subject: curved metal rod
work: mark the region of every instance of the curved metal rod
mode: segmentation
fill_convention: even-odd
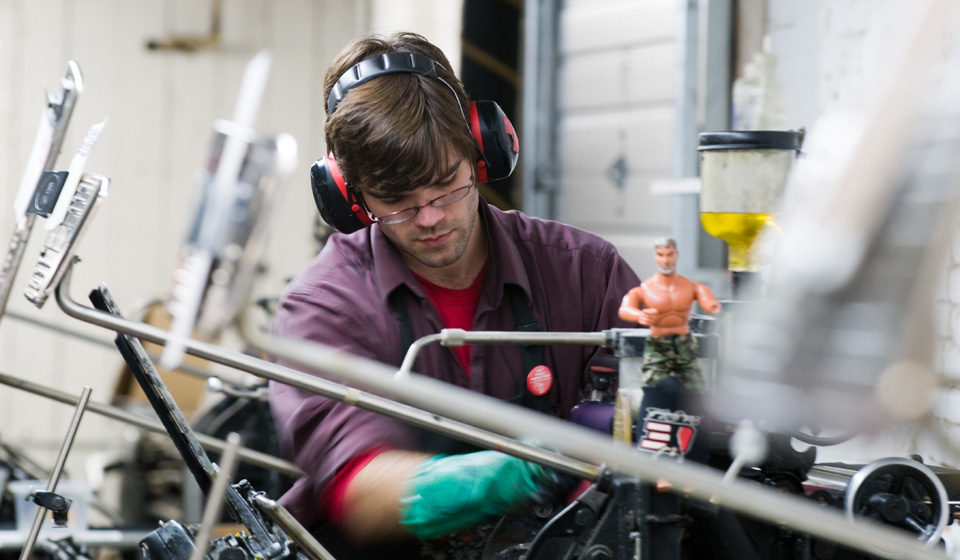
[[[86,407],[90,412],[123,422],[151,432],[165,434],[167,433],[161,423],[116,407],[91,401]],[[238,455],[242,461],[253,466],[270,469],[285,475],[298,479],[304,472],[292,463],[268,454],[245,448],[241,448]],[[78,398],[70,394],[6,374],[0,373],[0,384],[5,385],[69,405],[77,405]],[[223,454],[227,442],[204,434],[196,434],[199,442],[203,448]]]
[[[305,530],[287,510],[277,502],[268,498],[261,492],[253,496],[253,503],[259,510],[267,515],[275,522],[289,535],[296,540],[306,554],[315,560],[336,560],[316,539],[312,534]]]
[[[405,379],[411,372],[419,351],[428,344],[438,342],[445,346],[462,346],[466,344],[574,344],[604,346],[608,346],[614,342],[608,331],[592,333],[530,332],[478,331],[466,331],[462,329],[442,329],[439,334],[427,335],[413,342],[404,357],[400,370],[396,372],[395,376],[397,380]]]
[[[590,480],[597,480],[600,471],[595,465],[542,449],[521,443],[513,439],[419,409],[308,374],[265,361],[245,354],[191,339],[186,339],[186,353],[215,362],[368,410],[373,411],[434,432],[453,437],[481,447],[497,450],[539,463],[570,475]],[[121,333],[160,344],[168,339],[169,333],[159,328],[120,318],[79,304],[68,297],[73,263],[71,263],[56,290],[56,299],[62,310],[71,317]],[[344,352],[340,352],[344,359],[355,358]],[[381,368],[385,365],[365,360]],[[395,372],[391,371],[386,380]]]

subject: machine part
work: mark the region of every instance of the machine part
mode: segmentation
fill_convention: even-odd
[[[190,558],[196,547],[192,533],[185,525],[178,521],[172,520],[161,524],[159,528],[145,536],[138,544],[141,557],[145,560],[181,560]]]
[[[117,346],[141,387],[144,393],[173,440],[187,467],[204,493],[209,496],[217,471],[213,464],[200,445],[194,433],[147,356],[139,340],[123,335],[118,335],[116,340]],[[288,554],[285,534],[280,540],[265,525],[262,518],[250,507],[235,488],[231,487],[227,489],[227,508],[233,518],[247,527],[250,532],[248,547],[257,555],[267,558],[278,556],[276,545],[280,544],[286,558]],[[120,315],[119,310],[106,288],[102,287],[91,292],[91,299],[98,308],[114,315]]]
[[[731,510],[760,519],[780,519],[788,527],[869,552],[882,545],[896,554],[917,559],[943,560],[942,554],[921,549],[916,540],[865,524],[856,524],[818,505],[748,483],[736,481],[724,487],[716,471],[697,464],[653,461],[606,438],[598,438],[596,432],[435,380],[412,375],[404,384],[392,381],[395,368],[306,341],[282,339],[265,334],[249,321],[242,321],[243,334],[252,345],[308,369],[338,379],[349,379],[357,385],[372,387],[400,403],[304,373],[195,340],[186,340],[186,348],[191,354],[376,412],[484,447],[496,449],[584,479],[597,480],[599,470],[591,462],[603,462],[610,470],[648,479],[662,478],[677,488],[682,488],[692,499],[715,500]],[[75,318],[148,341],[162,343],[170,338],[166,331],[82,306],[69,298],[69,272],[57,288],[57,299],[62,311]],[[518,442],[507,434],[529,436],[564,453],[547,452]]]
[[[263,493],[259,492],[251,495],[251,501],[259,510],[267,515],[297,541],[305,553],[315,560],[334,560],[333,556],[308,532],[304,528],[286,509],[277,502],[266,497]]]
[[[623,442],[628,445],[632,445],[633,441],[634,421],[634,397],[626,392],[627,391],[622,389],[617,392],[614,407],[612,427],[612,435],[615,441]],[[639,401],[636,406],[639,407]]]
[[[729,270],[736,272],[756,272],[761,269],[752,246],[762,230],[780,211],[780,199],[800,147],[800,133],[796,131],[765,131],[704,132],[699,135],[701,189],[699,199],[701,224],[708,233],[727,242],[729,249]]]
[[[69,61],[65,75],[61,80],[61,89],[57,94],[47,94],[47,106],[41,115],[40,124],[14,203],[16,221],[10,244],[0,269],[0,317],[3,314],[36,217],[25,212],[33,198],[43,171],[52,169],[60,152],[65,133],[74,109],[75,103],[84,86],[79,66],[75,61]]]
[[[573,344],[607,346],[610,342],[610,331],[587,333],[531,332],[466,331],[461,329],[442,329],[439,334],[427,335],[413,342],[405,355],[400,368],[394,375],[394,379],[403,379],[409,376],[420,350],[429,343],[437,342],[448,347],[456,347],[468,344],[476,345],[491,344]]]
[[[294,169],[296,158],[296,140],[285,133],[272,138],[260,137],[252,127],[266,83],[272,58],[268,51],[261,51],[246,66],[232,121],[216,121],[214,139],[210,157],[204,173],[200,202],[181,254],[181,263],[174,272],[168,309],[173,317],[170,341],[166,344],[160,363],[166,368],[176,367],[182,358],[185,342],[195,326],[208,337],[218,334],[246,302],[259,259],[268,224],[264,218],[277,183]]]
[[[47,488],[47,493],[54,493],[70,450],[77,433],[81,419],[89,401],[92,390],[89,386],[85,386],[76,408],[53,470],[51,473]],[[46,511],[38,501],[41,506],[38,510],[32,527],[20,556],[20,560],[29,560],[32,551],[40,532]]]
[[[681,556],[681,541],[684,528],[690,523],[690,519],[682,510],[681,497],[676,494],[657,491],[653,485],[641,483],[634,478],[615,476],[601,489],[599,485],[594,485],[557,516],[550,520],[530,544],[525,559],[530,560],[544,560],[562,558],[592,560],[630,558],[655,558],[659,560],[678,560]]]
[[[31,276],[25,291],[26,298],[38,307],[42,307],[46,300],[62,277],[74,256],[79,239],[89,224],[91,217],[101,201],[108,195],[109,179],[103,176],[84,173],[70,202],[68,211],[63,221],[47,234],[38,262]]]
[[[207,503],[202,516],[201,527],[196,539],[201,545],[196,547],[191,555],[189,560],[203,560],[208,547],[213,526],[218,522],[223,504],[225,492],[235,472],[236,466],[237,451],[241,444],[241,437],[234,431],[227,436],[227,447],[223,454],[219,470],[208,495]]]
[[[863,517],[900,527],[918,533],[917,538],[928,547],[938,543],[949,518],[950,506],[944,484],[929,468],[917,461],[901,458],[884,458],[869,464],[857,471],[850,480],[845,492],[844,509],[851,520]]]
[[[118,348],[177,448],[188,469],[209,499],[213,499],[214,480],[218,477],[217,469],[200,446],[195,434],[186,421],[153,365],[149,360],[139,340],[119,333],[116,340]],[[215,559],[222,557],[226,560],[233,558],[240,552],[251,558],[267,560],[274,559],[301,558],[302,554],[294,541],[285,533],[281,527],[262,515],[260,511],[251,505],[252,488],[246,480],[224,488],[226,506],[233,519],[245,526],[250,534],[224,537],[211,543],[209,557]],[[95,306],[111,315],[120,316],[118,307],[104,286],[89,295]]]
[[[274,457],[281,456],[280,444],[266,398],[261,399],[257,396],[266,392],[266,383],[260,383],[249,391],[249,396],[228,394],[210,408],[194,422],[193,427],[199,438],[203,434],[223,439],[231,432],[237,432],[243,440],[245,447]],[[246,479],[256,488],[270,496],[281,496],[290,488],[299,476],[276,470],[244,463],[237,469],[235,480]],[[219,461],[215,452],[211,452],[211,459]]]
[[[32,499],[37,505],[50,511],[53,519],[53,526],[62,528],[67,526],[67,517],[72,501],[56,493],[44,491],[33,491],[28,495],[28,499]]]
[[[197,329],[206,336],[215,336],[233,319],[240,307],[246,303],[250,287],[255,277],[269,222],[266,218],[269,213],[279,181],[288,174],[296,157],[296,141],[290,136],[263,137],[230,121],[220,120],[215,122],[210,161],[202,171],[202,197],[183,254],[184,267],[193,261],[189,255],[198,249],[213,252],[214,258],[205,287],[197,320]],[[224,207],[216,207],[212,195],[214,181],[226,143],[231,136],[240,138],[247,148],[243,163],[232,189],[232,196]],[[225,213],[229,217],[213,240],[200,238],[202,221],[211,219],[211,213]],[[174,273],[176,285],[171,293],[176,298],[185,282]],[[172,308],[177,302],[167,302]],[[191,271],[184,269],[180,272],[186,274]]]

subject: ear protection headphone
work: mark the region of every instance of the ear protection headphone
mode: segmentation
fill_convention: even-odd
[[[478,146],[481,156],[476,168],[478,182],[483,183],[508,177],[515,167],[519,152],[518,137],[512,124],[499,106],[494,101],[478,101],[470,103],[467,111],[460,107],[467,125]],[[337,231],[351,233],[372,224],[361,202],[348,187],[331,152],[311,166],[311,182],[314,198],[322,218]],[[342,75],[332,89],[327,104],[328,114],[332,115],[343,96],[351,89],[381,75],[393,73],[411,73],[423,75],[440,81],[448,87],[460,103],[459,97],[450,85],[438,76],[436,69],[437,63],[426,56],[415,53],[392,52],[362,60]]]

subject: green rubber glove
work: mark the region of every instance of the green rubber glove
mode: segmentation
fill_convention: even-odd
[[[558,485],[560,477],[550,469],[496,451],[483,451],[462,455],[432,457],[414,468],[406,482],[403,496],[400,501],[400,523],[413,535],[423,539],[431,539],[471,527],[488,517],[504,515],[529,500],[544,497],[548,488]]]

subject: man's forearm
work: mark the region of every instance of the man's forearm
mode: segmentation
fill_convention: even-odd
[[[400,538],[410,534],[399,524],[399,504],[405,482],[414,468],[432,456],[428,454],[404,451],[387,451],[378,455],[357,473],[346,488],[343,507],[344,513],[343,531],[352,540],[359,543]]]

